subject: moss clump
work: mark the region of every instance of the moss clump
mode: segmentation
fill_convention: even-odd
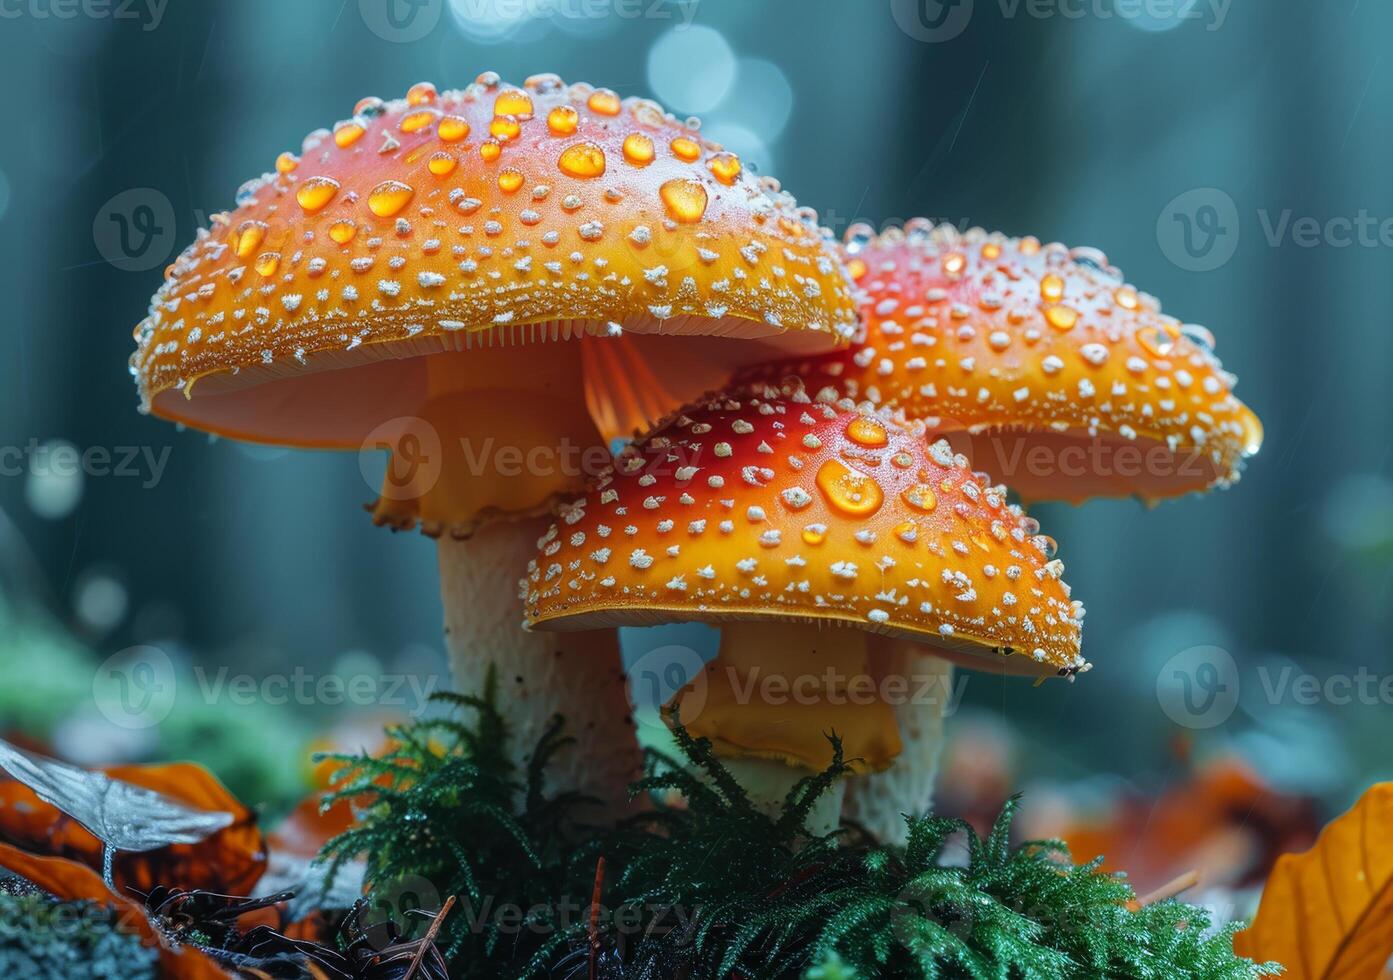
[[[111,911],[92,902],[61,902],[18,879],[0,879],[0,976],[44,980],[150,980],[156,976],[156,952],[141,945],[139,938],[118,930]]]
[[[810,837],[804,820],[818,797],[845,771],[838,743],[829,769],[792,789],[780,814],[770,817],[757,809],[706,743],[674,725],[680,760],[650,753],[648,772],[634,792],[683,798],[610,829],[575,835],[574,813],[585,801],[571,793],[549,798],[541,792],[545,762],[566,747],[559,718],[538,748],[526,773],[513,773],[503,749],[508,736],[489,686],[482,698],[445,696],[452,705],[477,713],[475,722],[430,721],[390,731],[398,747],[381,758],[340,757],[351,772],[338,797],[357,797],[364,822],[330,843],[325,855],[335,863],[365,853],[374,900],[400,913],[411,886],[427,892],[426,912],[454,893],[466,907],[446,925],[442,945],[456,977],[553,977],[625,980],[760,978],[847,980],[854,978],[1124,978],[1249,980],[1279,971],[1235,956],[1229,930],[1212,931],[1206,910],[1171,900],[1132,912],[1133,891],[1124,878],[1072,863],[1062,841],[1010,844],[1013,799],[985,838],[959,820],[930,816],[911,818],[907,846],[888,847],[847,832]],[[953,840],[966,843],[965,859],[948,861]]]

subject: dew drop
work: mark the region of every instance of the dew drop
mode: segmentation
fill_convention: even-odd
[[[275,164],[278,173],[282,174],[286,174],[291,172],[297,168],[299,164],[299,157],[287,151],[281,153],[277,158]]]
[[[618,95],[610,89],[601,88],[594,91],[587,100],[587,105],[590,110],[601,115],[614,116],[619,114],[622,104]]]
[[[437,130],[438,137],[444,142],[456,142],[465,138],[469,135],[471,128],[467,120],[457,115],[447,115],[441,118]]]
[[[549,112],[546,120],[548,129],[553,135],[571,135],[577,130],[579,116],[577,110],[569,105],[562,105],[554,108]]]
[[[698,221],[703,217],[708,203],[708,196],[704,187],[697,181],[684,178],[677,178],[668,181],[661,185],[659,193],[670,216],[680,222],[689,223]]]
[[[831,507],[845,514],[853,516],[867,516],[876,512],[883,502],[883,491],[873,477],[855,470],[836,459],[829,459],[822,464],[816,476],[816,484]]]
[[[1077,323],[1079,316],[1078,311],[1066,305],[1058,304],[1046,308],[1045,315],[1047,322],[1053,327],[1061,331],[1071,330]]]
[[[362,125],[355,121],[351,120],[339,123],[334,129],[333,136],[335,144],[341,148],[346,148],[357,142],[364,134],[366,130]]]
[[[592,178],[600,176],[605,172],[606,160],[602,149],[594,143],[584,142],[571,145],[564,150],[558,160],[559,170],[571,176],[581,178]]]
[[[1134,310],[1138,308],[1139,303],[1139,299],[1135,290],[1130,287],[1123,286],[1115,290],[1113,296],[1115,301],[1118,306],[1128,310]]]
[[[255,260],[254,267],[257,273],[264,277],[269,277],[274,275],[279,268],[280,256],[279,252],[266,252],[259,255]]]
[[[632,133],[625,138],[622,148],[623,154],[626,161],[636,166],[645,166],[653,161],[655,154],[654,144],[649,136],[639,133]]]
[[[525,180],[524,176],[521,171],[513,168],[506,168],[499,173],[497,180],[499,188],[506,193],[513,193],[521,188]]]
[[[353,239],[357,232],[357,224],[350,220],[340,220],[331,225],[328,231],[330,238],[336,243],[342,245],[347,243]]]
[[[950,276],[957,276],[961,274],[966,267],[966,258],[963,254],[956,252],[951,252],[943,256],[941,264],[944,272]]]
[[[826,539],[826,525],[816,524],[806,526],[801,533],[802,540],[808,545],[815,546],[823,544]]]
[[[1139,343],[1154,356],[1165,357],[1170,354],[1180,336],[1180,329],[1171,324],[1165,324],[1157,327],[1144,327],[1138,330],[1135,336]]]
[[[407,93],[407,101],[410,106],[420,106],[434,103],[437,97],[436,87],[431,82],[420,82],[411,86]]]
[[[1001,249],[999,245],[993,242],[990,242],[983,245],[981,251],[982,257],[987,260],[995,260],[1001,255]]]
[[[865,415],[857,417],[849,422],[845,429],[845,435],[852,441],[862,446],[872,448],[886,445],[888,438],[884,425],[877,419]]]
[[[434,176],[445,176],[451,173],[457,166],[457,158],[451,153],[444,151],[437,151],[428,158],[427,167]]]
[[[709,167],[713,175],[724,184],[729,185],[733,184],[741,172],[742,168],[741,162],[736,154],[727,152],[720,152],[713,156],[709,163]]]
[[[369,209],[378,217],[392,217],[402,210],[414,195],[414,190],[411,186],[396,180],[386,180],[373,187],[369,194],[368,201]]]
[[[369,118],[374,118],[382,114],[385,110],[385,105],[380,98],[373,96],[368,96],[359,100],[355,105],[353,111],[354,115]]]
[[[534,110],[533,100],[524,92],[517,89],[509,89],[499,94],[496,98],[494,104],[494,111],[496,115],[509,115],[524,119],[528,119],[532,117]]]
[[[304,181],[296,191],[296,200],[304,211],[311,214],[317,212],[327,205],[335,196],[340,186],[336,180],[323,176],[313,176]]]
[[[269,227],[264,222],[249,220],[240,224],[235,232],[236,238],[234,250],[238,258],[247,258],[256,250],[264,239]]]
[[[1023,255],[1031,256],[1040,252],[1041,244],[1038,239],[1033,236],[1027,236],[1020,241],[1019,250]]]
[[[400,130],[405,133],[414,133],[428,126],[437,119],[437,113],[432,110],[420,110],[404,115],[399,124]]]
[[[1055,304],[1063,297],[1065,284],[1060,276],[1053,274],[1048,274],[1040,281],[1040,292],[1042,299]]]
[[[854,258],[847,265],[847,270],[849,274],[854,281],[858,281],[867,273],[867,266],[865,262],[858,258]]]
[[[494,138],[505,142],[515,138],[521,133],[521,127],[516,117],[509,115],[500,115],[493,118],[489,125],[489,132]]]
[[[501,153],[501,145],[496,139],[490,139],[483,142],[479,148],[479,152],[482,159],[486,162],[492,162],[498,159]]]
[[[1058,551],[1058,545],[1054,538],[1047,535],[1038,535],[1033,540],[1036,546],[1047,559],[1053,559],[1056,555]]]
[[[693,140],[687,137],[680,136],[673,139],[670,144],[670,148],[676,157],[689,163],[696,160],[700,157],[700,146]]]
[[[937,498],[932,488],[926,483],[921,482],[906,488],[901,495],[902,500],[909,506],[924,513],[932,512],[936,508]]]

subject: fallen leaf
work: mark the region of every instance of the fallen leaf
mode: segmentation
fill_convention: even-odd
[[[236,894],[249,893],[266,868],[266,846],[253,812],[236,800],[206,768],[186,763],[152,766],[120,766],[89,774],[102,780],[86,786],[78,797],[90,796],[95,786],[115,787],[126,807],[154,799],[164,813],[193,814],[192,823],[200,816],[215,815],[213,823],[222,828],[195,843],[176,843],[140,853],[124,851],[115,855],[113,880],[121,892],[134,889],[144,894],[158,884]],[[0,779],[0,838],[37,854],[68,858],[100,871],[103,858],[103,840],[84,825],[85,821],[44,800],[34,789],[17,779]],[[147,841],[170,826],[139,812]],[[108,816],[93,820],[100,825],[114,813],[108,804]],[[88,798],[81,806],[101,805]]]
[[[161,975],[176,980],[227,980],[231,976],[200,951],[189,947],[174,947],[151,924],[143,907],[135,901],[110,890],[97,872],[82,864],[63,858],[30,854],[8,844],[0,843],[0,866],[19,875],[63,901],[90,901],[114,910],[118,928],[139,937],[145,945],[156,948],[160,957]]]
[[[1235,952],[1258,961],[1275,960],[1287,967],[1286,980],[1367,980],[1378,977],[1393,954],[1393,835],[1393,781],[1373,785],[1353,808],[1327,825],[1309,851],[1280,857],[1265,886],[1257,914],[1249,928],[1234,937]]]

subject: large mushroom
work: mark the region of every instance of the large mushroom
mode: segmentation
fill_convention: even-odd
[[[824,231],[770,178],[754,178],[739,160],[651,102],[541,74],[516,88],[488,72],[460,92],[418,83],[400,100],[363,99],[350,118],[306,138],[300,154],[282,153],[272,172],[241,187],[234,212],[219,214],[172,266],[138,329],[131,363],[145,410],[191,426],[247,441],[330,449],[391,448],[399,451],[374,512],[379,523],[437,534],[448,644],[458,686],[477,691],[491,666],[505,684],[502,707],[520,749],[530,748],[553,711],[566,714],[579,745],[555,776],[618,807],[638,762],[614,637],[606,632],[557,639],[523,633],[513,581],[543,531],[552,501],[581,487],[592,451],[717,383],[739,365],[783,354],[832,350],[856,329],[850,287]]]
[[[803,378],[812,392],[826,386],[927,423],[969,453],[974,466],[1005,482],[1026,500],[1059,499],[1078,502],[1093,496],[1135,495],[1149,502],[1236,481],[1243,459],[1260,448],[1263,430],[1257,416],[1231,393],[1236,380],[1217,360],[1210,331],[1163,314],[1158,300],[1130,285],[1100,251],[941,225],[918,219],[875,236],[865,224],[849,228],[843,252],[860,294],[865,343],[821,358],[753,366],[744,377],[775,379],[790,372]]]
[[[825,767],[832,756],[826,733],[835,729],[859,772],[876,772],[888,798],[904,799],[934,761],[913,757],[895,763],[901,748],[894,703],[945,695],[931,667],[928,694],[898,673],[899,645],[925,644],[942,657],[985,669],[1039,676],[1072,675],[1088,668],[1079,653],[1081,607],[1070,597],[1051,543],[1000,488],[985,484],[943,440],[929,445],[919,433],[834,399],[812,402],[800,387],[757,386],[712,397],[679,413],[621,454],[613,470],[562,511],[523,580],[528,621],[536,629],[571,630],[695,621],[720,625],[719,656],[681,697],[679,716],[694,734],[709,737],[757,803],[776,808],[796,781]],[[815,829],[834,827],[838,807],[831,797]],[[888,822],[871,830],[893,839],[898,831]]]
[[[1027,500],[1062,499],[1077,502],[1093,496],[1135,495],[1149,502],[1236,481],[1243,461],[1261,446],[1262,428],[1257,416],[1231,393],[1236,381],[1215,358],[1210,331],[1163,314],[1158,300],[1134,287],[1096,250],[953,227],[918,219],[877,235],[863,223],[848,228],[843,253],[857,288],[865,338],[852,348],[825,356],[755,365],[740,375],[747,382],[797,376],[815,393],[859,400],[925,426],[968,454],[974,467],[1002,481]],[[848,790],[847,812],[870,826],[896,826],[900,810],[926,807],[933,774],[895,800],[885,780],[855,780]],[[916,754],[927,760],[940,741],[941,712],[907,704],[897,711],[905,744],[925,741]],[[912,669],[915,651],[901,646],[905,670]]]

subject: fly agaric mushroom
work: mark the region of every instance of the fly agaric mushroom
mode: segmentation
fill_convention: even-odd
[[[974,465],[1004,481],[1027,500],[1133,495],[1152,501],[1236,481],[1242,459],[1259,449],[1263,430],[1257,416],[1231,393],[1236,380],[1213,355],[1214,338],[1208,331],[1161,313],[1158,300],[1129,285],[1100,251],[951,227],[917,219],[876,236],[862,223],[848,229],[844,253],[860,292],[865,343],[813,361],[756,366],[746,377],[753,379],[798,374],[813,392],[825,385],[925,422],[935,431],[961,433]]]
[[[575,637],[561,657],[554,640],[523,634],[511,582],[534,546],[554,498],[585,485],[576,454],[606,444],[603,438],[656,418],[744,364],[781,352],[831,350],[856,330],[851,291],[827,235],[771,178],[753,178],[735,157],[652,103],[542,74],[515,88],[488,72],[461,92],[415,84],[403,100],[362,99],[352,117],[306,138],[300,155],[282,153],[273,172],[242,186],[234,212],[220,215],[174,263],[138,329],[132,364],[145,410],[232,438],[305,447],[358,450],[369,440],[404,449],[433,431],[441,443],[438,459],[404,459],[414,474],[387,486],[375,510],[378,522],[438,534],[448,641],[458,686],[478,690],[491,664],[510,683],[502,706],[518,747],[531,747],[553,711],[564,712],[579,743],[558,778],[619,807],[637,760],[614,636]],[[581,648],[606,658],[599,664],[575,655]]]
[[[720,395],[682,411],[621,453],[614,467],[584,496],[564,507],[522,582],[529,625],[547,630],[590,630],[616,626],[701,621],[721,626],[721,649],[700,683],[681,696],[678,714],[693,734],[709,738],[757,803],[778,806],[794,782],[828,765],[832,750],[824,733],[835,729],[859,772],[886,772],[886,799],[904,801],[903,779],[922,786],[937,750],[920,741],[920,755],[893,766],[901,746],[891,690],[876,679],[904,645],[927,644],[941,656],[973,666],[1039,676],[1072,675],[1088,668],[1079,654],[1081,606],[1071,600],[1051,543],[1000,488],[984,484],[944,440],[929,445],[920,434],[843,403],[810,401],[800,386],[757,386]],[[877,820],[876,832],[893,837],[899,811]],[[816,828],[835,826],[834,800]]]

